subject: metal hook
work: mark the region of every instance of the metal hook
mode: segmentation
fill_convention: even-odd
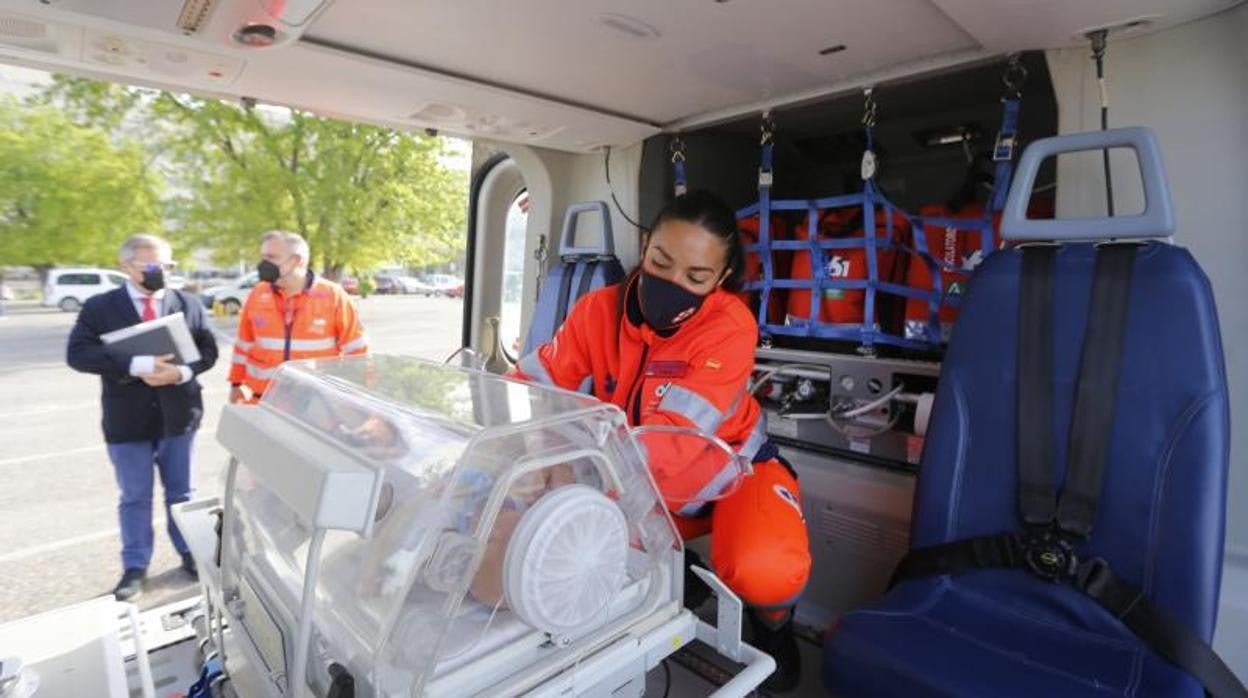
[[[760,141],[760,145],[766,145],[773,142],[774,138],[775,122],[770,111],[763,111],[760,127],[761,136]]]
[[[1002,81],[1005,88],[1004,99],[1017,99],[1021,97],[1022,89],[1027,79],[1029,74],[1026,68],[1021,62],[1021,53],[1012,53],[1008,59],[1008,64],[1002,76]]]
[[[678,135],[673,136],[670,144],[671,160],[672,163],[682,162],[686,160],[685,149],[685,145],[683,139]]]
[[[874,87],[867,87],[863,89],[864,95],[864,113],[862,119],[862,124],[868,128],[873,128],[876,124],[878,105],[874,96]]]

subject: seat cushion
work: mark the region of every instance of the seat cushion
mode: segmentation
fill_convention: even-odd
[[[985,571],[905,582],[874,607],[849,614],[830,630],[824,646],[824,681],[840,696],[913,696],[936,695],[981,696],[1204,696],[1199,684],[1148,650],[1123,626],[1092,601],[1068,587],[1046,582],[1018,571]]]

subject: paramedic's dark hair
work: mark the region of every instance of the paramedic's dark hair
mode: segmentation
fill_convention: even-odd
[[[727,249],[727,267],[732,270],[722,284],[725,290],[733,292],[739,291],[742,283],[745,263],[745,254],[734,211],[721,198],[705,190],[693,190],[670,201],[659,213],[650,229],[654,230],[667,221],[681,221],[696,225],[722,239]]]

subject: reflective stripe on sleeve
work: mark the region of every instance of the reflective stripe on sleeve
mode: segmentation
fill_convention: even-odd
[[[701,430],[709,434],[714,434],[723,420],[723,414],[711,403],[698,393],[694,391],[679,385],[671,385],[664,394],[658,408],[665,411],[681,415],[697,426]]]

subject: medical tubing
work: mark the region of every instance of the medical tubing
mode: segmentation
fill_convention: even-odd
[[[831,370],[826,366],[822,366],[814,364],[794,363],[789,363],[768,369],[754,382],[752,386],[747,387],[747,394],[753,395],[772,378],[777,375],[788,373],[798,370],[813,371],[818,372],[821,378],[826,375],[829,381],[831,380]],[[756,367],[756,371],[763,370]]]
[[[480,634],[467,646],[452,654],[438,658],[443,662],[458,658],[474,650],[478,647],[493,623],[500,609],[504,602],[505,598],[501,596],[494,605],[492,610],[485,623]]]
[[[894,429],[900,420],[900,411],[896,411],[890,419],[888,423],[881,427],[857,433],[851,433],[848,429],[848,425],[841,425],[836,417],[829,413],[824,416],[832,428],[847,438],[854,440],[868,440],[884,434]]]
[[[835,413],[828,413],[835,418],[840,419],[852,419],[884,406],[898,396],[904,389],[904,384],[899,383],[897,386],[877,399],[846,411]]]
[[[613,202],[617,210],[624,219],[638,230],[644,233],[650,233],[649,229],[632,219],[628,215],[624,210],[617,197],[611,180],[610,161],[612,148],[607,145],[604,150],[604,170],[606,182]]]

